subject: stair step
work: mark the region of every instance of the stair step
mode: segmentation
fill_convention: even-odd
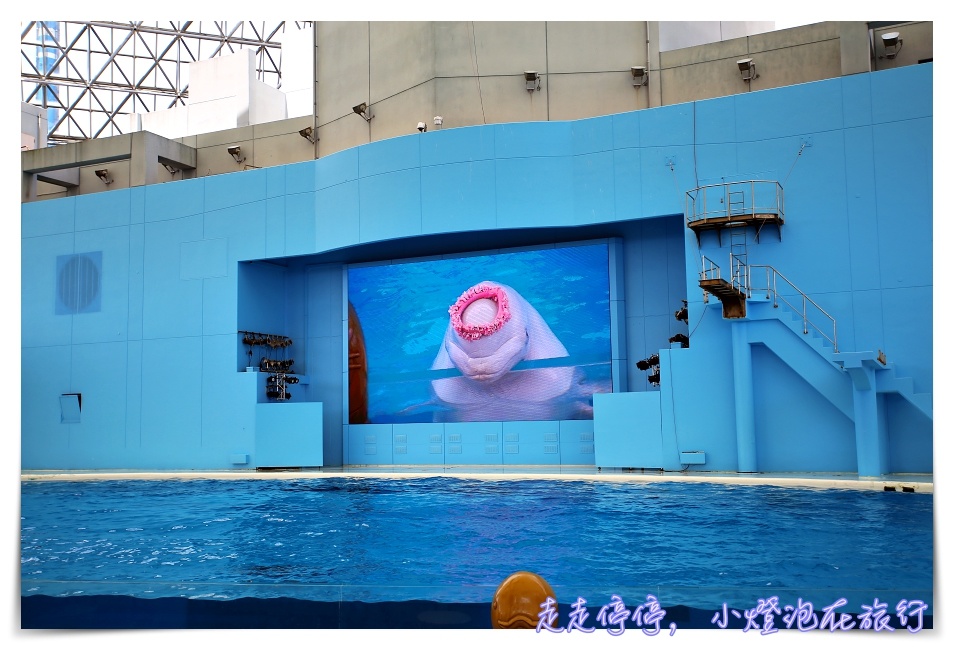
[[[909,396],[909,399],[913,402],[926,414],[933,418],[933,394],[929,393],[914,393]]]
[[[909,395],[914,395],[914,389],[913,378],[909,377],[897,377],[892,371],[887,371],[887,373],[879,377],[878,385],[879,387],[879,392],[897,392]]]
[[[914,378],[897,376],[894,363],[879,363],[879,352],[869,351],[841,353],[835,351],[835,345],[828,335],[810,324],[806,325],[804,318],[781,299],[777,304],[769,298],[764,298],[756,291],[757,298],[749,299],[743,298],[743,303],[749,303],[751,307],[749,318],[754,321],[776,320],[782,323],[811,347],[825,360],[840,371],[852,373],[862,366],[875,371],[877,375],[877,392],[882,393],[896,393],[933,421],[933,393],[914,393]],[[743,295],[724,280],[720,280],[723,286],[719,288],[722,296],[731,296],[733,300]],[[853,417],[843,406],[832,402],[850,417]],[[718,295],[714,289],[707,289],[712,293]],[[853,375],[853,381],[859,377]],[[773,305],[770,312],[768,305]]]

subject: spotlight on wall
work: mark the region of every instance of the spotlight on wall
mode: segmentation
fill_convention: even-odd
[[[531,93],[535,90],[540,90],[540,75],[535,71],[525,71],[524,74],[527,91]]]
[[[680,343],[682,348],[689,348],[689,338],[686,334],[678,333],[669,338],[670,343]]]
[[[904,40],[901,37],[899,32],[891,32],[880,35],[884,45],[885,52],[884,56],[889,59],[894,59],[900,51]]]
[[[659,354],[654,354],[649,357],[645,359],[635,362],[638,369],[643,371],[648,370],[653,367],[659,365]]]
[[[439,128],[442,126],[443,120],[444,119],[442,116],[438,115],[439,116],[434,116],[433,121],[435,125]]]
[[[427,131],[427,125],[426,123],[422,121],[423,122],[419,122],[417,126],[417,130],[422,133]]]
[[[167,163],[162,162],[164,163],[161,163],[166,170],[173,176],[180,170],[175,167]]]
[[[687,300],[683,299],[682,301],[683,305],[682,307],[674,312],[674,316],[677,321],[682,321],[688,323],[688,305]]]
[[[107,169],[101,169],[99,170],[95,170],[95,175],[107,185],[114,181],[109,177],[109,173]]]
[[[240,164],[245,161],[246,157],[241,153],[241,146],[232,146],[227,149],[228,153],[232,156],[235,161]]]
[[[659,366],[660,360],[658,354],[654,354],[644,359],[636,362],[636,365],[639,370],[652,372],[646,377],[650,384],[654,385],[658,385],[660,380],[660,371]]]
[[[370,111],[369,105],[365,102],[362,103],[353,107],[353,111],[369,122],[373,117]]]
[[[749,58],[736,61],[742,77],[743,81],[747,83],[754,79],[760,78],[755,69],[755,64],[753,58]]]
[[[640,66],[634,66],[630,68],[633,78],[632,82],[634,87],[642,86],[648,84],[648,71],[646,67]]]
[[[309,126],[299,131],[299,135],[301,136],[313,144],[318,140],[317,136],[315,135],[313,127]]]

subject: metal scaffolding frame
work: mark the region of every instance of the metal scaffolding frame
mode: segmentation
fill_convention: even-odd
[[[129,129],[119,115],[161,110],[188,103],[189,88],[188,67],[180,64],[205,60],[254,47],[258,79],[276,88],[281,88],[281,38],[286,28],[301,28],[311,23],[278,21],[147,22],[69,21],[30,21],[21,24],[21,101],[45,108],[49,126],[48,143],[59,144],[121,134]]]

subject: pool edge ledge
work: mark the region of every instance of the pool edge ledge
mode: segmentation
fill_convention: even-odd
[[[444,477],[478,480],[576,480],[633,483],[664,482],[696,482],[732,485],[770,485],[778,487],[829,489],[847,489],[910,493],[934,493],[933,475],[888,476],[880,478],[861,478],[848,475],[818,475],[697,473],[598,471],[594,469],[576,472],[554,472],[552,468],[506,468],[507,473],[484,466],[429,467],[369,467],[300,471],[267,472],[243,471],[156,471],[134,470],[75,471],[65,470],[25,470],[20,473],[20,481],[146,480],[193,479],[247,480],[262,479],[280,480],[342,477],[346,478],[413,479]]]

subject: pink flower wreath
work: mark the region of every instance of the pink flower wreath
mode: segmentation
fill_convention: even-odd
[[[452,326],[462,338],[473,341],[498,331],[511,317],[508,298],[506,292],[500,287],[487,284],[478,284],[465,291],[449,309]],[[497,311],[494,320],[487,324],[465,325],[461,319],[461,314],[474,301],[485,298],[490,299],[497,303]]]

